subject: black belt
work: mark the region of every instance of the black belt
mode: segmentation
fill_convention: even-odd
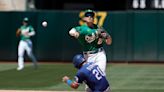
[[[101,48],[96,49],[98,50],[88,51],[84,51],[83,54],[94,54],[100,52],[104,50],[102,46]]]

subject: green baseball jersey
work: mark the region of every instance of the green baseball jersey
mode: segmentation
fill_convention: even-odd
[[[30,32],[34,31],[34,28],[30,25],[24,26],[26,25],[22,25],[20,28],[21,32],[20,39],[22,40],[26,40],[30,39],[30,36],[26,36],[22,34],[26,32]]]
[[[98,29],[97,31],[98,26],[96,25],[95,24],[92,28],[87,26],[88,25],[84,24],[83,25],[75,27],[75,28],[80,35],[79,34],[78,40],[82,46],[82,50],[85,51],[91,51],[96,50],[101,47],[102,47],[102,44],[98,44],[100,45],[96,44],[98,43]]]

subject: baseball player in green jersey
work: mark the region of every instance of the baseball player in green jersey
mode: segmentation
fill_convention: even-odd
[[[112,39],[111,37],[105,29],[95,24],[94,23],[95,12],[93,10],[87,9],[89,10],[85,10],[84,17],[81,19],[85,22],[84,24],[80,26],[74,27],[69,31],[69,35],[77,39],[78,39],[78,40],[82,46],[82,48],[84,56],[87,60],[87,62],[93,62],[99,66],[104,73],[105,73],[107,60],[106,55],[106,54],[103,48],[103,44],[111,45],[112,41]]]
[[[20,41],[18,47],[18,65],[17,69],[18,71],[23,69],[24,67],[24,54],[26,50],[27,54],[32,61],[33,61],[34,67],[35,68],[37,68],[37,61],[34,55],[33,56],[32,47],[32,40],[31,42],[30,37],[35,35],[35,33],[34,29],[30,24],[29,26],[29,22],[28,24],[29,20],[26,16],[23,20],[22,24],[23,23],[22,27],[21,25],[20,28],[17,30],[16,35],[20,37]]]

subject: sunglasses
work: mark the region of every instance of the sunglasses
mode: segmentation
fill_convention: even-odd
[[[85,17],[90,17],[88,16],[93,17],[94,17],[94,13],[85,13]]]

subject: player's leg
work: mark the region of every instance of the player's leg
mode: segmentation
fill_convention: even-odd
[[[96,56],[96,63],[106,76],[106,64],[107,62],[106,55],[105,51],[101,51],[103,52],[98,52],[98,54]]]
[[[109,86],[105,91],[102,92],[112,92]]]
[[[138,8],[139,6],[139,0],[133,0],[132,3],[132,7],[134,8]]]
[[[92,92],[92,91],[86,84],[85,86],[85,91],[88,92]]]
[[[164,10],[164,0],[161,0],[161,6]]]
[[[26,48],[27,54],[32,61],[35,69],[37,69],[38,65],[37,66],[37,61],[32,51],[32,43],[29,39],[29,41],[27,41],[27,44]]]
[[[155,8],[159,8],[159,0],[154,0],[154,6]]]
[[[84,58],[88,61],[86,62],[92,62],[96,64],[96,58],[98,53],[94,54],[84,54]],[[92,91],[85,83],[85,91],[88,92],[92,92]]]
[[[25,43],[22,41],[20,41],[18,47],[18,66],[17,70],[22,70],[24,67],[24,55],[25,50],[24,46],[25,48]]]
[[[101,51],[103,52],[99,52],[97,55],[97,60],[96,58],[97,62],[96,64],[99,65],[100,69],[104,72],[104,75],[106,75],[106,68],[107,60],[105,51]],[[111,92],[110,86],[103,92]]]
[[[84,58],[88,61],[86,62],[91,62],[95,63],[96,59],[96,57],[97,53],[95,54],[84,54]]]
[[[98,65],[103,72],[105,73],[107,60],[106,58],[106,54],[104,50],[95,54],[84,54],[84,56],[87,61],[88,62],[92,62]]]
[[[142,9],[146,8],[146,0],[140,0],[140,8]]]

